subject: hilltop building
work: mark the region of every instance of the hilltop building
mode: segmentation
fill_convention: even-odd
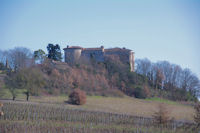
[[[84,57],[90,59],[92,58],[99,62],[103,62],[104,60],[105,55],[117,55],[123,57],[123,60],[121,60],[125,63],[128,63],[130,66],[130,70],[133,71],[134,71],[134,52],[132,50],[124,48],[116,48],[104,49],[104,47],[102,46],[98,48],[83,48],[79,46],[67,46],[67,48],[64,48],[65,62],[70,63],[76,62],[76,61],[80,59],[80,57]]]

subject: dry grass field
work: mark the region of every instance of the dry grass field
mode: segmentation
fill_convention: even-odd
[[[68,96],[36,96],[31,96],[29,101],[27,102],[24,94],[20,94],[15,101],[12,101],[8,93],[4,93],[4,98],[1,97],[0,100],[4,105],[2,109],[4,115],[0,117],[0,131],[7,133],[20,132],[25,132],[29,133],[36,132],[49,132],[78,133],[76,132],[85,133],[92,133],[96,132],[101,133],[146,133],[183,133],[187,132],[194,133],[196,132],[196,128],[193,122],[194,109],[191,105],[187,105],[176,102],[171,101],[164,99],[155,98],[149,99],[138,99],[126,96],[122,98],[116,97],[88,96],[86,104],[82,105],[72,105],[67,103]],[[174,117],[176,121],[170,121],[165,125],[155,125],[154,119],[150,119],[154,113],[158,111],[158,107],[160,104],[164,104],[168,110],[171,118]]]
[[[193,121],[194,111],[193,107],[188,105],[184,105],[180,103],[161,99],[156,99],[150,100],[152,99],[146,100],[138,99],[130,97],[127,96],[122,98],[112,97],[92,96],[87,96],[87,102],[86,104],[81,106],[71,105],[66,103],[67,99],[67,96],[43,96],[39,97],[31,97],[29,102],[39,103],[52,104],[56,104],[60,105],[60,104],[69,108],[82,109],[92,111],[110,112],[113,113],[127,114],[137,116],[147,117],[151,117],[156,110],[157,112],[159,104],[165,104],[168,110],[169,114],[171,118],[175,118],[177,120],[189,121]],[[25,102],[25,97],[22,96],[22,97],[16,100],[19,102]]]
[[[88,101],[86,105],[82,107],[87,109],[99,111],[113,112],[118,113],[122,113],[134,115],[146,117],[151,117],[156,110],[157,112],[158,106],[160,103],[165,104],[167,107],[170,116],[173,117],[178,120],[188,120],[193,121],[194,110],[193,107],[180,104],[176,103],[172,104],[173,103],[168,103],[156,101],[150,101],[133,98],[128,97],[122,98],[115,98],[111,97],[107,98],[102,97],[98,98],[90,97],[92,98],[88,98]]]

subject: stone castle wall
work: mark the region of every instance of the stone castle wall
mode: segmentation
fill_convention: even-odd
[[[65,48],[65,54],[64,52],[65,56],[65,62],[70,63],[72,63],[78,61],[78,59],[79,59],[81,55],[81,51],[83,50],[79,49],[76,48],[72,49],[71,49],[67,48],[66,50]]]
[[[104,52],[101,50],[83,50],[81,54],[83,56],[87,58],[89,58],[94,59],[99,62],[103,62],[104,60]]]
[[[130,66],[130,70],[133,71],[134,71],[134,52],[128,49],[122,48],[123,49],[119,48],[112,48],[114,49],[109,49],[105,50],[105,55],[117,55],[119,56],[121,61],[126,64],[129,64]]]
[[[73,63],[79,60],[81,56],[82,57],[85,57],[89,59],[94,59],[99,62],[103,62],[104,60],[105,55],[115,55],[119,56],[121,61],[130,65],[130,70],[133,71],[134,71],[134,52],[128,49],[123,48],[119,48],[105,49],[103,47],[99,48],[84,48],[77,46],[71,46],[73,47],[66,46],[68,47],[64,49],[65,53],[65,62],[69,63]]]

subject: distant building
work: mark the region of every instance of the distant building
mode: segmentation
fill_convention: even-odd
[[[103,62],[104,60],[105,55],[117,55],[123,57],[123,62],[128,63],[130,66],[130,71],[134,71],[134,52],[132,50],[124,48],[116,48],[104,49],[104,47],[102,46],[98,48],[83,48],[79,46],[67,46],[67,48],[62,49],[64,50],[65,58],[65,62],[70,63],[76,62],[76,61],[80,59],[80,57],[84,57],[90,59],[94,59],[99,62]]]

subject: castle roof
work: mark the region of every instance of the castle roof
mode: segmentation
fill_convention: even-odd
[[[82,49],[87,51],[88,49],[88,51],[93,50],[102,50],[102,48],[84,48]]]
[[[82,47],[78,46],[66,46],[68,47],[63,49],[63,50],[70,49],[84,49]]]
[[[131,52],[132,50],[124,48],[117,48],[119,47],[106,49],[102,48],[104,47],[103,46],[95,48],[83,48],[79,46],[66,46],[68,47],[63,49],[63,50],[70,49],[80,49],[84,51],[93,51],[97,50],[98,51],[103,50],[104,49],[104,51],[105,52]]]
[[[124,48],[117,48],[119,47],[115,48],[105,49],[105,52],[119,52],[117,51],[124,52],[128,52],[132,51],[132,50]]]

